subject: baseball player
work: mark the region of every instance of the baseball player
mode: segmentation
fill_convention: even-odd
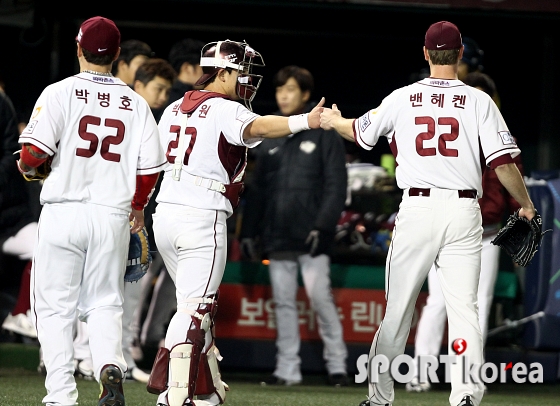
[[[521,206],[520,215],[531,219],[536,213],[518,169],[513,160],[520,152],[496,105],[486,93],[464,84],[457,79],[458,62],[463,54],[461,35],[456,25],[446,21],[431,24],[425,35],[424,56],[430,67],[430,77],[396,90],[386,97],[379,106],[356,119],[344,119],[335,104],[321,113],[321,128],[335,130],[345,138],[354,141],[364,149],[371,149],[382,136],[386,137],[396,160],[396,180],[403,193],[386,262],[386,312],[372,342],[370,360],[380,353],[390,361],[404,352],[417,297],[431,267],[435,263],[448,314],[450,343],[454,338],[467,341],[466,350],[460,354],[450,368],[451,390],[449,401],[451,406],[478,406],[483,396],[483,384],[475,382],[465,383],[462,376],[463,364],[468,368],[474,364],[482,364],[482,339],[476,306],[481,254],[482,220],[477,198],[482,197],[482,166],[495,171],[500,181]],[[391,405],[394,399],[393,380],[389,372],[381,370],[375,382],[368,380],[369,396],[361,405]]]
[[[130,235],[144,227],[143,209],[164,165],[164,156],[159,143],[157,125],[145,100],[122,81],[113,77],[110,72],[112,63],[119,55],[120,32],[112,20],[98,16],[85,20],[76,38],[80,73],[48,86],[38,98],[28,125],[18,140],[23,145],[18,167],[28,178],[50,157],[52,170],[44,182],[40,197],[42,206],[32,270],[32,308],[47,374],[45,381],[47,393],[42,402],[48,405],[76,405],[78,395],[74,377],[73,352],[73,328],[76,312],[81,320],[87,322],[95,378],[101,384],[98,406],[125,406],[122,384],[126,366],[121,347],[123,287]]]
[[[497,177],[495,171],[485,170],[482,177],[482,183],[483,195],[479,202],[481,210],[483,230],[481,256],[481,270],[477,294],[478,302],[479,321],[484,345],[486,341],[488,326],[488,319],[491,309],[500,256],[500,247],[490,243],[496,236],[501,226],[502,217],[504,213],[511,213],[519,209],[519,205],[504,188]],[[437,357],[439,354],[445,326],[447,320],[445,306],[445,301],[442,293],[435,266],[432,267],[428,275],[428,283],[429,295],[417,326],[415,341],[415,370],[416,374],[411,381],[406,384],[406,390],[410,392],[422,392],[430,390],[431,386],[430,382],[420,382],[418,375],[419,355],[432,355]],[[464,83],[484,91],[492,98],[495,93],[495,85],[489,76],[480,72],[471,72],[463,79]],[[523,170],[520,154],[513,159],[521,174]]]
[[[213,340],[213,319],[217,309],[218,291],[226,263],[227,239],[226,221],[238,204],[246,164],[247,148],[258,145],[261,139],[281,137],[311,128],[319,128],[319,116],[324,99],[309,113],[287,117],[273,116],[259,116],[251,111],[251,104],[263,77],[252,73],[253,66],[265,66],[261,55],[246,43],[226,40],[206,44],[202,49],[200,64],[203,68],[203,74],[194,86],[202,86],[204,90],[192,90],[166,108],[159,123],[162,146],[168,160],[158,197],[153,226],[157,247],[176,286],[177,310],[171,320],[165,337],[165,347],[161,347],[156,357],[148,385],[148,391],[159,394],[157,402],[159,406],[216,405],[224,402],[227,386],[221,380],[217,361],[220,357]],[[235,100],[243,100],[245,105]]]

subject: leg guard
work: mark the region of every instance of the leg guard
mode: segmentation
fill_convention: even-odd
[[[169,366],[170,353],[168,349],[164,347],[160,347],[156,355],[152,369],[150,375],[147,386],[147,392],[154,394],[160,394],[167,389]]]
[[[218,397],[220,401],[220,405],[224,403],[227,391],[229,390],[229,386],[221,380],[221,375],[218,363],[222,358],[216,346],[213,343],[207,352],[203,353],[200,359],[200,364],[198,378],[196,384],[195,395],[200,396],[208,396],[215,393]]]
[[[191,327],[187,332],[187,338],[185,342],[177,344],[172,348],[169,354],[169,374],[167,399],[170,406],[183,406],[186,400],[194,398],[196,385],[201,357],[205,346],[205,337],[206,333],[211,327],[211,306],[214,302],[212,298],[190,298],[178,304],[178,311],[187,313],[191,315],[192,321]],[[198,303],[198,307],[196,311],[188,308],[187,303]]]
[[[220,404],[224,404],[226,393],[229,389],[229,386],[221,380],[221,375],[218,363],[222,358],[217,348],[214,343],[214,318],[217,311],[217,304],[219,292],[216,292],[213,302],[208,310],[211,315],[211,319],[212,323],[210,328],[212,336],[212,343],[205,352],[201,355],[199,367],[199,371],[196,383],[195,395],[202,397],[212,396],[212,394],[216,394],[220,400]]]

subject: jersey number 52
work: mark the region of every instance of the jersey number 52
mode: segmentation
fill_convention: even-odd
[[[459,124],[456,118],[450,117],[439,117],[437,121],[438,126],[450,126],[450,132],[440,134],[438,141],[438,151],[442,156],[451,157],[458,157],[458,150],[447,147],[447,142],[451,142],[457,139],[459,134]],[[436,147],[426,148],[423,146],[424,141],[432,139],[435,135],[436,125],[434,118],[427,116],[420,117],[415,117],[415,125],[427,125],[427,130],[418,134],[416,137],[416,151],[421,156],[436,156]]]

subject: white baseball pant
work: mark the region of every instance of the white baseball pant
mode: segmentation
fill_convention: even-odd
[[[35,249],[31,279],[31,303],[47,374],[45,382],[47,394],[42,401],[47,404],[74,405],[78,396],[74,375],[74,360],[73,342],[76,311],[81,321],[86,320],[95,378],[99,380],[101,368],[107,364],[113,364],[126,372],[126,365],[122,352],[122,312],[124,275],[130,235],[128,215],[126,211],[105,206],[85,203],[44,204],[38,228],[38,242]]]
[[[187,300],[195,298],[207,297],[216,293],[221,282],[225,268],[227,253],[227,235],[226,212],[222,211],[198,209],[193,207],[171,204],[159,203],[153,216],[153,229],[158,250],[162,257],[168,272],[175,284],[176,290],[177,308],[193,311],[197,310],[198,304]],[[186,342],[187,331],[191,328],[192,318],[187,312],[179,310],[175,312],[169,324],[165,339],[165,347],[171,349],[177,344]],[[211,330],[207,330],[206,334],[204,352],[212,344]],[[158,396],[158,403],[166,404],[167,390]],[[217,403],[217,397],[214,393]]]
[[[482,228],[480,208],[475,198],[460,198],[456,190],[431,189],[430,196],[409,196],[405,189],[396,220],[386,264],[386,310],[384,318],[375,335],[369,354],[370,360],[378,354],[386,356],[391,363],[396,356],[403,354],[410,330],[416,300],[431,267],[435,263],[448,314],[450,343],[454,338],[461,338],[467,341],[467,349],[459,358],[466,358],[470,364],[481,364],[483,359],[482,352],[483,347],[476,303],[480,269],[480,259]],[[465,395],[470,395],[475,406],[479,405],[483,395],[483,385],[479,383],[463,383],[461,361],[451,367],[451,393],[449,399],[450,405],[456,406]],[[390,372],[379,373],[378,383],[368,383],[370,401],[372,405],[392,404],[394,399],[394,382]]]
[[[426,304],[423,308],[417,327],[415,341],[415,365],[418,366],[418,355],[432,355],[437,357],[439,355],[447,319],[444,296],[440,284],[436,269],[434,264],[428,275],[428,282],[429,294]],[[481,264],[481,270],[478,288],[478,302],[479,322],[484,343],[486,339],[489,316],[493,298],[494,288],[498,272],[500,248],[490,243],[496,235],[482,237]],[[416,366],[415,372],[419,372]]]

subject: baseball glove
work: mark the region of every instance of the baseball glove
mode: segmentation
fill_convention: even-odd
[[[26,181],[44,181],[49,175],[51,171],[51,166],[54,156],[49,156],[46,160],[37,167],[33,168],[29,171],[25,172],[22,171],[19,161],[17,163],[18,169],[22,174]],[[20,149],[13,154],[21,153]],[[29,148],[28,146],[25,147]]]
[[[542,218],[537,211],[531,221],[523,217],[519,216],[519,210],[509,216],[505,225],[499,231],[497,235],[491,243],[500,247],[506,251],[519,266],[526,267],[530,262],[539,248],[543,236],[548,230],[542,233]]]
[[[129,248],[127,265],[124,278],[125,282],[136,282],[142,278],[147,273],[149,266],[152,261],[152,257],[149,251],[148,233],[145,227],[137,233],[131,235]]]

